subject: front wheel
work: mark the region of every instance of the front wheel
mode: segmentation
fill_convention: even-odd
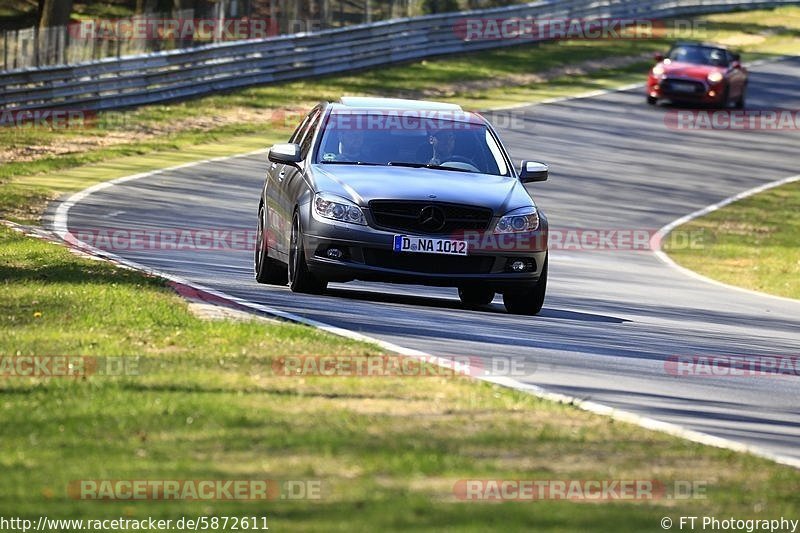
[[[736,102],[735,107],[738,109],[744,109],[746,105],[746,100],[747,84],[742,87],[741,93],[737,101]]]
[[[266,235],[264,229],[264,209],[263,205],[259,209],[258,217],[257,238],[255,243],[254,262],[255,279],[258,283],[265,284],[285,285],[287,282],[287,269],[276,261],[268,256],[268,244]]]
[[[492,302],[495,294],[493,290],[485,287],[458,287],[458,294],[461,301],[466,307],[478,307],[487,305]]]
[[[657,103],[657,97],[647,96],[647,104],[653,106],[655,106]]]
[[[504,305],[507,311],[512,314],[527,315],[536,315],[541,311],[544,302],[546,290],[548,270],[548,259],[546,259],[540,278],[535,286],[512,292],[507,292],[503,294]]]
[[[717,105],[718,108],[723,109],[728,108],[730,101],[730,87],[726,86],[723,93],[720,101]]]
[[[294,292],[313,294],[319,294],[323,293],[327,286],[327,282],[319,279],[310,272],[307,267],[303,242],[303,236],[299,216],[295,214],[292,225],[288,273],[290,289]]]

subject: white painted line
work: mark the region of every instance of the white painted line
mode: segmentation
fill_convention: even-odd
[[[800,181],[800,175],[795,175],[767,183],[744,191],[711,205],[674,220],[657,231],[650,240],[650,246],[654,253],[662,262],[686,275],[695,279],[729,289],[761,297],[775,299],[800,304],[800,300],[769,294],[724,283],[705,276],[679,265],[668,256],[661,248],[661,244],[666,236],[674,229],[693,220],[718,210],[737,201],[741,200],[770,189],[794,182]]]
[[[583,99],[621,92],[644,87],[646,83],[636,83],[609,89],[597,90],[584,93],[578,95],[561,97],[555,97],[535,102],[516,104],[485,109],[485,111],[502,111],[518,109],[522,108],[542,105],[558,103],[566,101]]]
[[[388,351],[411,357],[424,358],[429,362],[449,368],[450,361],[419,350],[409,348],[375,338],[350,330],[334,326],[275,308],[248,301],[215,289],[191,282],[178,276],[157,270],[96,248],[77,239],[68,229],[69,210],[80,201],[97,192],[122,183],[206,163],[242,157],[264,152],[260,150],[249,154],[211,159],[116,179],[96,185],[73,195],[59,205],[54,218],[54,229],[61,239],[82,251],[115,261],[125,266],[196,289],[254,311],[316,328],[341,337],[374,344]],[[785,465],[800,469],[800,459],[776,454],[760,448],[693,430],[687,429],[679,425],[654,419],[594,402],[571,396],[549,392],[538,386],[503,377],[476,376],[478,379],[524,392],[545,400],[574,406],[583,410],[701,444],[754,455]]]
[[[450,362],[427,353],[398,345],[267,306],[257,304],[199,284],[192,283],[178,276],[162,272],[98,249],[77,239],[68,229],[68,211],[77,203],[98,191],[126,182],[207,163],[266,153],[266,149],[253,152],[204,160],[124,177],[101,183],[74,194],[59,205],[56,211],[53,224],[55,232],[66,242],[73,246],[98,256],[111,259],[123,265],[197,289],[255,311],[313,327],[341,337],[372,343],[386,350],[402,355],[425,358],[429,361],[447,366]],[[478,379],[525,392],[542,399],[575,406],[583,410],[701,444],[749,454],[800,469],[800,459],[776,454],[760,448],[693,430],[601,404],[566,395],[548,392],[539,386],[524,383],[508,378],[478,377]],[[639,87],[644,84],[634,84],[615,89],[596,91],[573,97],[557,98],[533,104],[526,104],[503,109],[509,109],[584,98],[628,90]],[[757,292],[730,286],[701,276],[676,265],[657,248],[655,253],[667,264],[709,282],[761,296],[769,296]],[[661,234],[661,238],[678,225],[690,220],[693,215],[702,216],[703,209],[679,219],[659,230],[655,237]],[[797,180],[799,175],[755,188],[740,194],[753,194],[781,184]],[[735,197],[724,205],[739,199]],[[707,212],[714,211],[710,205]],[[717,209],[723,206],[715,203]]]

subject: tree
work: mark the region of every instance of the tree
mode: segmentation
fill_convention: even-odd
[[[73,5],[73,0],[42,0],[40,3],[40,19],[39,28],[45,28],[59,26],[65,26],[69,24]]]

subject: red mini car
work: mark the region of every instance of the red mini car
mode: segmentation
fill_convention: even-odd
[[[748,79],[747,70],[742,66],[739,54],[732,52],[723,46],[710,44],[688,43],[679,43],[672,47],[665,58],[661,53],[654,55],[657,63],[650,71],[647,86],[647,104],[655,105],[662,98],[673,102],[712,105],[725,108],[732,102],[738,108],[744,108]]]

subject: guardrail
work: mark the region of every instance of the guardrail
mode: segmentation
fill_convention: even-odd
[[[429,57],[520,44],[519,40],[465,40],[456,32],[457,23],[467,18],[508,18],[562,19],[579,18],[660,19],[750,8],[797,4],[797,1],[667,0],[542,0],[532,3],[507,7],[384,21],[313,33],[282,36],[255,41],[221,43],[187,50],[177,50],[95,61],[76,65],[0,72],[0,106],[4,111],[64,108],[87,110],[102,110],[129,107],[181,99],[244,87],[323,75]]]

